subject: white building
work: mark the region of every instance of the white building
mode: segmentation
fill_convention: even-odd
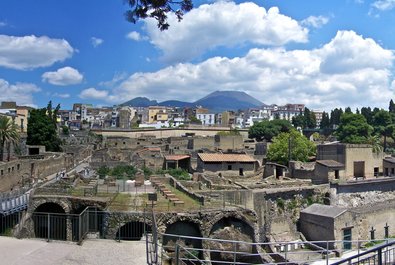
[[[196,118],[200,120],[202,123],[202,125],[210,126],[215,125],[215,114],[196,114]]]

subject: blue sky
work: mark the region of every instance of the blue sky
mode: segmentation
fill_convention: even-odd
[[[90,103],[98,106],[118,104],[142,95],[159,101],[173,99],[187,101],[194,101],[216,90],[235,90],[244,91],[267,104],[303,103],[313,109],[329,110],[336,107],[350,107],[355,108],[365,106],[387,108],[389,100],[394,97],[395,6],[395,0],[364,1],[360,0],[269,0],[252,2],[194,1],[194,9],[179,23],[170,15],[170,29],[162,32],[157,29],[155,21],[149,19],[132,24],[125,20],[123,14],[128,9],[122,0],[109,1],[105,0],[38,0],[1,0],[0,5],[0,101],[17,101],[18,105],[45,106],[49,100],[61,104],[63,109],[71,108],[73,102]]]

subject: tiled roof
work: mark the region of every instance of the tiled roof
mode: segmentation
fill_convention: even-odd
[[[343,168],[344,166],[345,165],[341,163],[334,160],[317,160],[316,162],[327,167],[334,168]]]
[[[229,154],[211,153],[198,153],[199,158],[204,162],[255,162],[256,160],[249,156],[245,154]]]
[[[169,161],[173,160],[174,161],[182,160],[187,158],[191,158],[190,157],[189,155],[169,155],[164,157],[166,158],[165,159]]]

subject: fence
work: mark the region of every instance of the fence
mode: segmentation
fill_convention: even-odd
[[[173,238],[174,245],[162,245],[162,260],[166,260],[171,264],[185,264],[189,265],[194,264],[205,264],[209,265],[224,264],[287,264],[364,264],[395,264],[395,242],[390,239],[371,241],[349,241],[350,245],[359,246],[351,252],[346,253],[348,256],[354,253],[358,253],[348,258],[342,258],[337,256],[343,254],[342,250],[329,250],[329,247],[336,244],[342,246],[345,241],[313,241],[307,242],[297,241],[293,242],[257,243],[220,239],[184,236],[171,234],[161,234],[162,237]],[[369,249],[362,247],[364,244],[371,245],[380,242],[385,242],[373,248]],[[193,239],[199,244],[191,243]],[[320,246],[327,246],[327,248],[319,247]]]
[[[4,193],[0,193],[0,214],[5,216],[26,209],[30,198],[31,188],[22,188],[22,189]]]

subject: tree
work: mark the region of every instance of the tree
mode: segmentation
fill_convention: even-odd
[[[47,108],[37,109],[30,111],[30,116],[28,119],[28,124],[29,124],[27,132],[27,144],[32,145],[44,145],[47,151],[57,152],[61,151],[61,141],[57,133],[56,116],[60,106],[59,104],[53,111],[52,108],[52,104],[50,101]]]
[[[316,128],[316,118],[314,113],[310,111],[307,107],[305,107],[304,112],[305,125],[304,128],[307,128],[312,129]]]
[[[370,107],[362,107],[361,109],[361,113],[365,118],[367,120],[368,124],[372,125],[373,116],[372,111]]]
[[[389,105],[389,112],[391,113],[395,113],[395,104],[391,98]]]
[[[340,118],[343,113],[343,111],[340,107],[340,109],[336,108],[335,109],[331,111],[330,119],[330,123],[332,127],[333,128],[334,128],[340,124]]]
[[[348,107],[345,109],[345,113],[349,113],[348,114],[352,113],[352,111],[350,107]]]
[[[372,131],[372,127],[368,124],[364,116],[360,114],[344,113],[341,117],[339,126],[336,131],[337,138],[340,142],[347,143],[352,143],[356,144],[367,143],[367,139],[371,136]]]
[[[320,124],[320,129],[326,129],[330,128],[330,118],[328,113],[324,112],[323,111],[322,118]]]
[[[262,121],[254,124],[254,125],[250,127],[249,132],[249,138],[254,138],[258,141],[262,141],[264,139],[268,141],[271,141],[273,137],[277,135],[282,132],[288,132],[291,130],[292,126],[290,122],[286,120],[276,119],[271,121],[267,120]]]
[[[0,158],[2,162],[4,159],[4,151],[6,143],[10,144],[11,143],[15,143],[19,138],[19,136],[17,126],[11,119],[6,116],[0,116]],[[10,151],[8,149],[8,161],[10,156]]]
[[[294,129],[287,133],[281,133],[277,136],[273,138],[273,141],[269,148],[267,155],[268,160],[279,163],[284,165],[288,165],[289,160],[301,161],[304,162],[308,161],[309,157],[314,156],[316,152],[316,146],[304,136]]]
[[[169,26],[167,21],[167,17],[168,13],[174,13],[179,21],[181,20],[185,12],[189,11],[193,8],[193,4],[191,0],[129,0],[125,0],[129,6],[130,10],[126,11],[125,14],[126,19],[130,22],[135,23],[139,20],[149,17],[153,18],[157,20],[157,25],[160,30],[167,30]],[[178,7],[178,9],[175,8]]]
[[[386,150],[387,146],[387,137],[392,137],[395,131],[394,125],[392,122],[392,118],[390,112],[389,112],[382,109],[378,111],[377,111],[375,115],[373,117],[373,123],[374,133],[378,135],[380,135],[384,137],[384,141],[383,145],[384,151]]]

